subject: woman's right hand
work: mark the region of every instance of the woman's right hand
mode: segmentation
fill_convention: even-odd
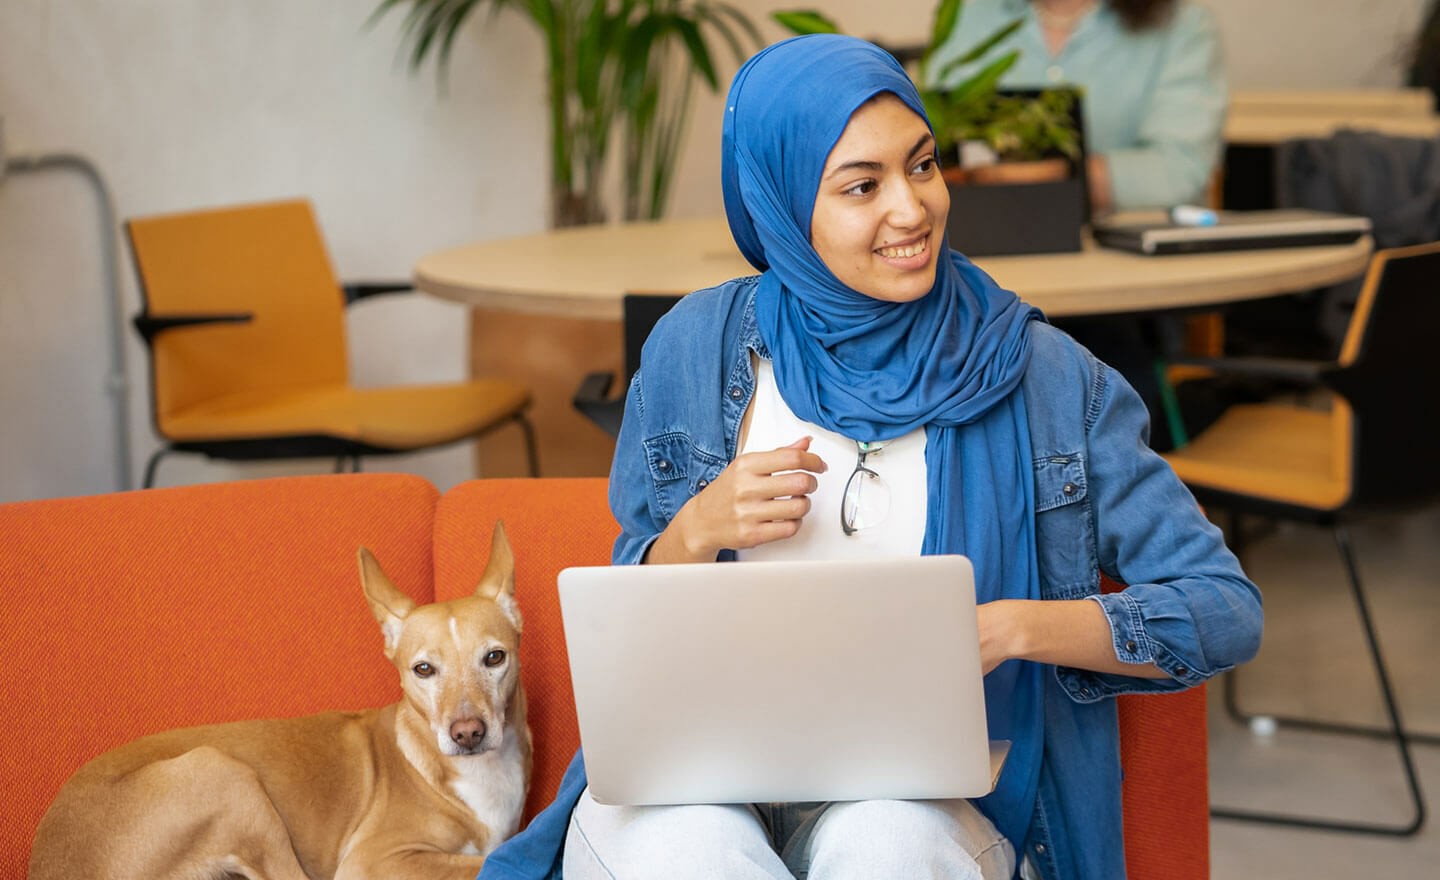
[[[651,547],[645,559],[647,563],[712,562],[723,549],[746,549],[795,535],[810,507],[809,496],[818,486],[815,474],[826,472],[827,464],[809,449],[811,438],[807,436],[778,449],[743,454],[734,459],[711,483],[687,501]]]

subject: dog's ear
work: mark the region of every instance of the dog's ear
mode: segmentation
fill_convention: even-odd
[[[522,628],[521,617],[515,593],[514,557],[502,521],[497,521],[493,531],[489,560],[475,591],[476,596],[494,601],[506,615],[518,631]]]
[[[415,609],[417,603],[397,588],[383,571],[375,557],[366,548],[362,547],[357,551],[363,589],[373,614],[380,626],[385,639],[385,648],[387,655],[394,654],[403,620]]]

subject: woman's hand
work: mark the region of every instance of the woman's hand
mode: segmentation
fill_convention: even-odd
[[[826,463],[809,449],[811,438],[807,436],[778,449],[743,454],[735,459],[707,486],[687,502],[651,547],[645,561],[650,563],[713,562],[722,549],[746,549],[795,535],[810,507],[809,496],[818,486],[815,474],[826,472]]]

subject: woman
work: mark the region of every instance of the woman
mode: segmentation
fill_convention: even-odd
[[[1011,49],[1019,49],[1017,63],[1001,78],[1002,87],[1031,88],[1067,83],[1084,88],[1082,107],[1089,160],[1087,171],[1094,210],[1160,208],[1205,201],[1207,186],[1218,162],[1227,97],[1216,26],[1210,11],[1187,0],[968,0],[950,38],[936,52],[928,68],[937,72],[1010,20],[1024,16],[1022,28],[974,64],[983,65]],[[946,76],[950,83],[959,82],[972,67],[962,67]]]
[[[761,273],[687,296],[655,327],[631,385],[611,478],[610,501],[622,529],[613,554],[617,565],[758,557],[964,553],[974,562],[990,734],[1013,742],[998,788],[982,800],[627,808],[599,805],[586,794],[578,758],[551,809],[489,860],[482,878],[565,877],[888,878],[1117,878],[1124,874],[1115,693],[1183,689],[1253,656],[1260,634],[1259,594],[1166,465],[1144,444],[1145,410],[1119,378],[945,244],[949,196],[937,169],[935,143],[913,85],[889,53],[857,39],[826,34],[786,40],[758,53],[737,73],[727,101],[722,173],[727,213],[736,242]],[[888,510],[846,494],[857,458],[890,486]],[[1132,584],[1124,593],[1096,596],[1101,569]]]

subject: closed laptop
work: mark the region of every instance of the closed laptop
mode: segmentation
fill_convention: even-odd
[[[582,744],[592,797],[608,804],[660,804],[975,797],[992,790],[1008,744],[988,741],[971,563],[959,555],[868,560],[578,567],[560,572],[559,592]]]

